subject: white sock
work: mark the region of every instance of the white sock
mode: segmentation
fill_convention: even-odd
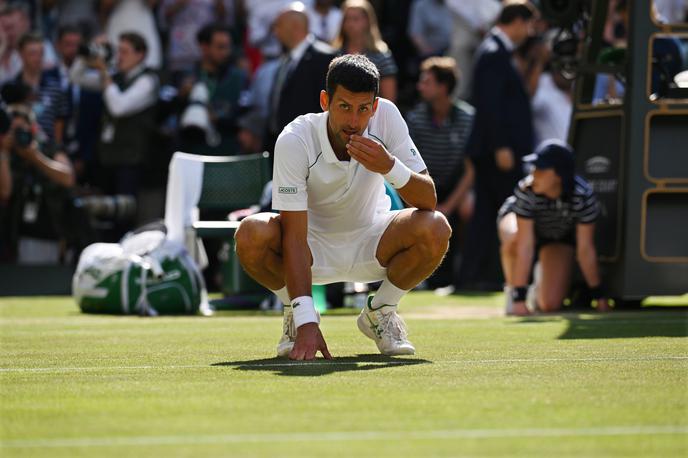
[[[291,306],[291,300],[288,293],[286,285],[284,287],[278,290],[272,290],[273,293],[281,300],[283,305],[287,306]]]
[[[384,305],[389,305],[392,307],[385,307],[379,310],[385,313],[396,311],[398,302],[409,290],[403,290],[395,286],[389,279],[385,279],[371,301],[371,306],[374,308]]]

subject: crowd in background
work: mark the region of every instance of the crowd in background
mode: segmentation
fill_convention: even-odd
[[[380,96],[395,102],[406,116],[409,129],[436,183],[439,209],[454,225],[453,251],[430,282],[430,286],[500,287],[495,220],[497,210],[522,175],[518,160],[542,140],[554,138],[566,141],[572,105],[571,81],[550,70],[552,28],[537,12],[537,2],[525,2],[532,17],[520,10],[505,17],[502,2],[495,0],[308,0],[300,5],[286,0],[0,0],[0,82],[9,135],[3,135],[0,160],[0,262],[71,262],[80,248],[96,240],[115,240],[129,229],[162,216],[167,167],[172,153],[179,150],[197,154],[230,155],[271,151],[282,128],[298,115],[320,110],[319,97],[329,62],[339,53],[365,53],[377,66],[381,77]],[[614,45],[624,34],[625,0],[612,1],[605,40]],[[667,22],[685,21],[688,9],[684,0],[655,0],[655,4]],[[491,53],[486,37],[497,35],[512,66],[479,57]],[[602,81],[600,98],[614,96],[619,89],[612,81]],[[482,152],[504,150],[489,161]]]

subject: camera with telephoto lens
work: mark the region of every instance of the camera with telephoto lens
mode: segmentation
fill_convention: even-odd
[[[114,221],[128,221],[133,219],[136,214],[137,207],[135,198],[130,195],[93,195],[91,196],[86,196],[75,199],[74,203],[76,207],[85,209],[91,216],[96,218]]]
[[[78,55],[90,60],[90,59],[94,59],[99,58],[107,62],[111,60],[114,54],[113,47],[108,43],[92,43],[88,44],[83,44],[79,46],[78,51]]]

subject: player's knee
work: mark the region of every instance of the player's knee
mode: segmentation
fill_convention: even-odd
[[[418,211],[418,216],[419,219],[417,227],[419,231],[419,235],[422,239],[425,246],[427,245],[429,257],[434,258],[443,256],[447,250],[450,237],[452,233],[452,229],[444,215],[439,212],[425,211]]]
[[[450,239],[452,234],[452,230],[451,226],[446,218],[442,213],[435,211],[433,215],[433,230],[438,241],[442,245],[447,245]]]
[[[249,262],[260,256],[260,252],[269,240],[269,233],[266,222],[249,217],[241,222],[235,234],[235,242],[237,254],[243,262]]]

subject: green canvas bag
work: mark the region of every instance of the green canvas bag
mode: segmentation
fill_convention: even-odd
[[[194,314],[207,306],[207,291],[200,271],[182,244],[167,239],[164,230],[146,230],[125,236],[120,243],[98,243],[88,246],[81,254],[73,280],[73,295],[83,313],[132,314],[151,316],[170,314]]]

